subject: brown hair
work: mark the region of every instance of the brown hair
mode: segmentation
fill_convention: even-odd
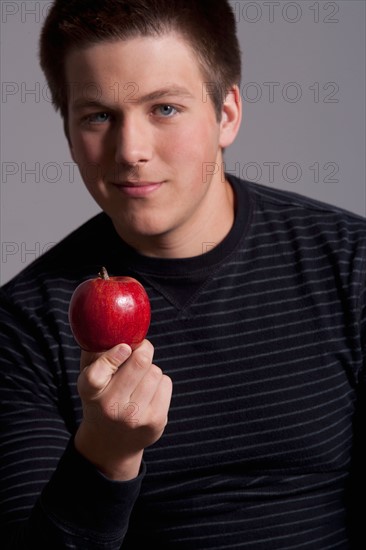
[[[54,107],[61,112],[64,122],[65,132],[67,136],[67,115],[68,93],[64,71],[64,61],[68,53],[75,49],[81,49],[100,42],[130,39],[139,36],[159,36],[174,31],[179,33],[191,47],[197,56],[204,78],[209,85],[209,93],[219,121],[223,100],[230,88],[235,84],[239,84],[241,76],[241,59],[239,43],[237,38],[235,16],[227,0],[55,0],[48,14],[43,26],[40,39],[39,50],[40,64],[49,85]]]

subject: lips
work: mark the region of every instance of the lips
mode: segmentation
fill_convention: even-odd
[[[157,182],[143,181],[135,182],[129,181],[125,181],[120,183],[113,183],[113,186],[117,188],[119,192],[127,196],[132,197],[144,197],[158,190],[164,182]]]

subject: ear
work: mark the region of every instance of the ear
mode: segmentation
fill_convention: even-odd
[[[225,148],[232,144],[238,133],[242,118],[242,102],[239,87],[236,85],[230,89],[225,98],[222,108],[222,116],[220,124],[220,147]]]

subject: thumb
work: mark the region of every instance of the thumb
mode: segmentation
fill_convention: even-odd
[[[78,390],[81,398],[91,399],[95,398],[102,393],[112,378],[119,368],[128,358],[132,352],[131,348],[126,344],[120,344],[107,351],[99,354],[87,352],[83,350],[81,352],[81,372],[78,381]]]

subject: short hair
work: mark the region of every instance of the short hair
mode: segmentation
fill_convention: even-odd
[[[55,0],[48,13],[41,31],[39,46],[39,54],[40,64],[49,86],[54,107],[61,112],[64,122],[65,133],[68,137],[67,121],[68,94],[65,71],[65,58],[72,50],[85,48],[98,43],[132,39],[136,37],[157,37],[176,31],[191,47],[195,53],[205,82],[209,83],[209,96],[213,103],[218,121],[220,120],[223,101],[227,93],[235,84],[239,85],[241,77],[241,56],[239,42],[237,37],[235,16],[228,0]]]

